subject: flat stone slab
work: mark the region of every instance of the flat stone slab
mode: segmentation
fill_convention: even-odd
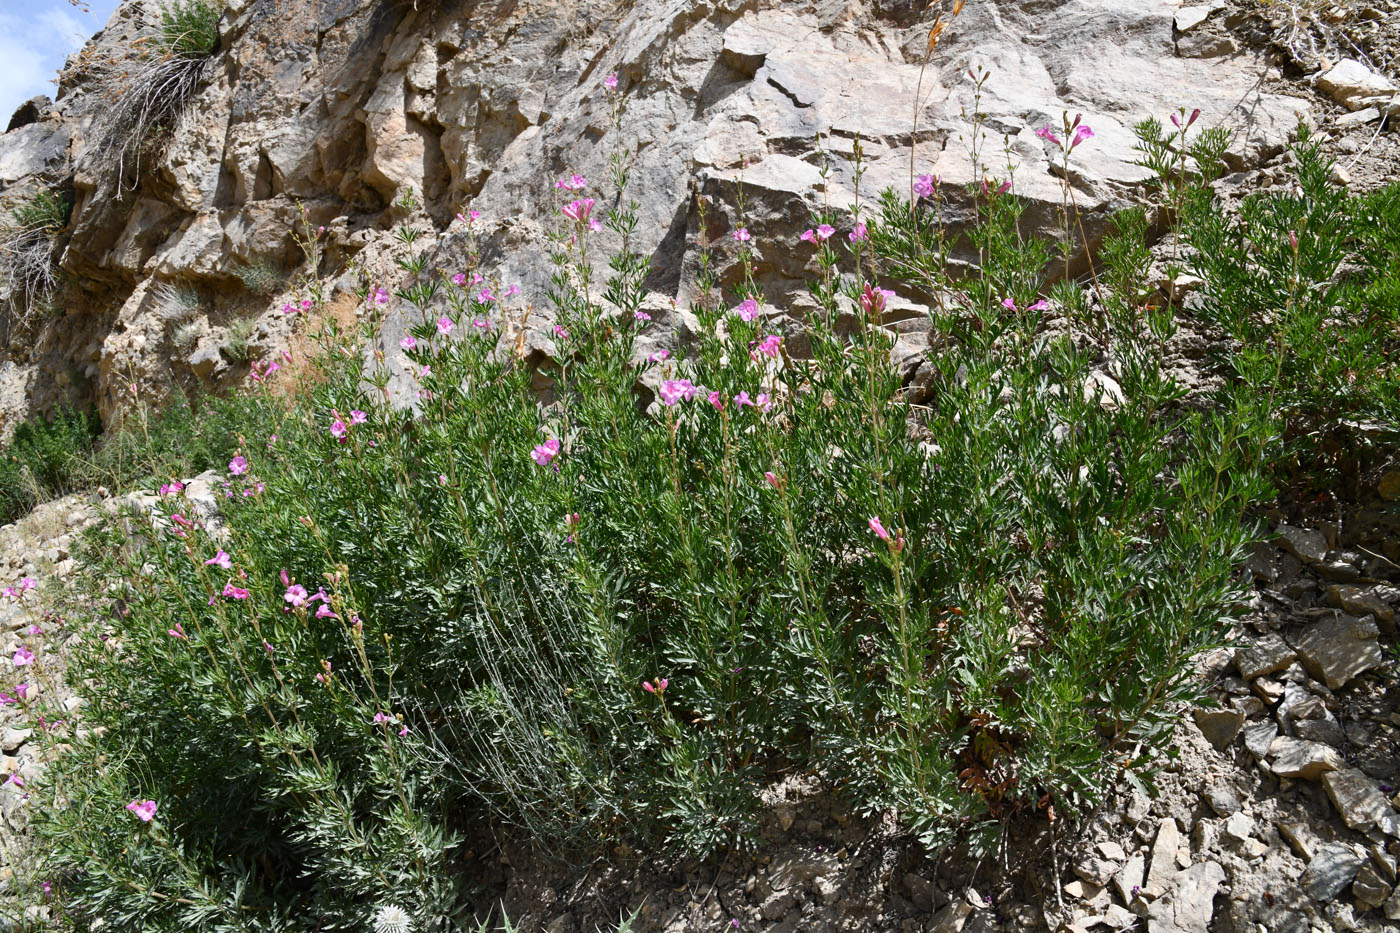
[[[1359,619],[1339,613],[1335,618],[1320,620],[1310,625],[1294,642],[1300,659],[1309,672],[1320,679],[1332,690],[1339,689],[1364,672],[1380,666],[1383,660],[1381,648],[1378,642],[1379,629],[1372,616]]]

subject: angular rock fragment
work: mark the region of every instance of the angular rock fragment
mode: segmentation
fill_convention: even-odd
[[[1287,668],[1297,656],[1293,648],[1288,645],[1281,636],[1271,633],[1249,645],[1238,648],[1235,654],[1235,662],[1241,676],[1247,681]]]
[[[1279,536],[1279,545],[1285,550],[1307,563],[1318,564],[1325,561],[1328,550],[1326,537],[1316,530],[1298,528],[1281,524],[1277,529]]]
[[[1269,750],[1269,762],[1271,770],[1279,776],[1317,781],[1326,773],[1340,769],[1345,765],[1339,753],[1329,746],[1280,735],[1272,741]]]
[[[1374,782],[1360,770],[1352,768],[1341,768],[1321,776],[1321,781],[1328,796],[1349,828],[1359,831],[1364,831],[1380,824],[1393,810]]]
[[[1339,689],[1361,674],[1381,665],[1383,658],[1378,640],[1379,630],[1373,617],[1356,618],[1339,613],[1336,618],[1320,620],[1311,624],[1294,642],[1300,659],[1310,673],[1319,678],[1332,690]]]
[[[1193,711],[1193,717],[1198,728],[1209,743],[1218,751],[1222,751],[1230,745],[1244,723],[1244,714],[1236,710],[1212,710],[1199,708]]]
[[[1351,846],[1341,843],[1328,843],[1321,845],[1298,882],[1313,900],[1327,902],[1339,895],[1355,879],[1364,860]]]

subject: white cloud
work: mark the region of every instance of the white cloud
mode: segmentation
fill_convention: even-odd
[[[8,121],[9,115],[24,101],[39,94],[53,94],[54,86],[51,81],[62,62],[61,56],[55,64],[51,50],[27,38],[12,17],[0,17],[0,62],[5,63],[0,69],[0,131]]]
[[[80,48],[89,36],[104,26],[119,0],[90,0],[91,12],[83,13],[64,0],[27,0],[24,15],[16,14],[9,0],[0,0],[7,10],[0,13],[0,131],[4,128],[10,115],[23,101],[40,94],[53,95],[55,91],[54,79],[68,55]]]

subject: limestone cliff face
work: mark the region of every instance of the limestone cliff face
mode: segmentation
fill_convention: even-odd
[[[613,151],[632,154],[631,195],[642,204],[636,246],[653,257],[651,304],[661,345],[681,339],[698,223],[695,194],[712,199],[711,238],[737,225],[737,188],[742,180],[767,303],[779,326],[802,310],[810,253],[795,242],[813,208],[845,207],[890,185],[908,191],[911,143],[918,171],[940,175],[957,220],[960,186],[971,180],[972,67],[991,71],[980,98],[988,135],[980,144],[988,174],[1013,178],[1036,226],[1053,227],[1061,195],[1052,155],[1033,129],[1080,111],[1098,134],[1071,165],[1077,200],[1092,219],[1133,195],[1144,174],[1133,162],[1131,123],[1187,106],[1238,131],[1232,157],[1241,168],[1277,150],[1305,102],[1259,93],[1263,63],[1247,53],[1197,59],[1173,31],[1177,0],[972,0],[946,31],[921,78],[930,18],[912,0],[229,0],[220,19],[220,45],[185,116],[131,184],[111,193],[90,136],[103,103],[91,63],[124,56],[160,13],[155,0],[127,0],[65,74],[55,100],[23,109],[0,141],[0,195],[17,195],[41,185],[72,186],[76,208],[54,251],[65,281],[51,318],[35,333],[15,336],[0,370],[0,411],[7,425],[60,401],[95,402],[110,423],[121,416],[133,383],[150,396],[173,384],[228,384],[287,342],[299,318],[280,312],[303,256],[291,237],[302,208],[326,230],[321,271],[345,294],[360,271],[393,287],[391,226],[406,219],[397,196],[411,188],[422,205],[410,216],[449,268],[466,251],[466,232],[454,215],[473,208],[484,267],[502,282],[520,283],[534,305],[527,340],[549,353],[546,231],[558,213],[554,179],[574,171],[603,183]],[[922,345],[912,303],[905,301],[902,352],[915,368]],[[258,292],[244,285],[248,267],[279,270],[283,289]],[[606,76],[616,73],[626,110],[620,130],[613,129]],[[859,139],[866,170],[858,193],[849,156]],[[233,331],[251,335],[248,352],[231,352]],[[172,308],[169,285],[198,297]],[[404,326],[392,307],[386,341]]]

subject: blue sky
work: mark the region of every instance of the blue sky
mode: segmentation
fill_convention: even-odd
[[[87,13],[65,0],[0,0],[0,132],[20,103],[39,94],[55,95],[55,86],[52,80],[68,55],[80,47],[90,35],[102,28],[117,5],[118,0],[87,0]]]

